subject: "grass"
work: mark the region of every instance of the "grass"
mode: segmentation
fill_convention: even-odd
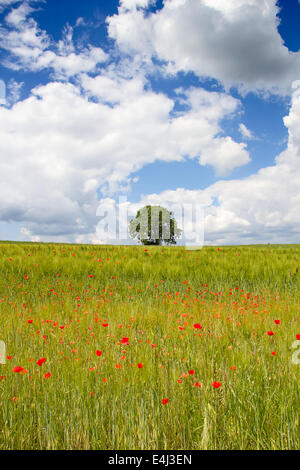
[[[283,246],[206,247],[201,250],[188,252],[184,248],[130,247],[44,244],[0,243],[0,339],[6,343],[6,364],[0,366],[0,449],[300,449],[299,411],[300,407],[299,377],[300,366],[291,362],[295,350],[292,346],[300,332],[300,272],[300,245]],[[47,359],[41,366],[36,363],[41,358]],[[211,385],[215,382],[222,384],[218,389]]]

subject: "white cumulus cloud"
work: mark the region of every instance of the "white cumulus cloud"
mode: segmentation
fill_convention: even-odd
[[[289,51],[285,46],[277,28],[279,20],[277,14],[279,10],[276,0],[165,0],[162,10],[146,15],[143,9],[134,8],[141,2],[129,1],[121,3],[118,13],[108,19],[109,34],[124,52],[139,54],[145,57],[153,56],[167,62],[166,72],[172,73],[192,71],[200,77],[214,77],[227,87],[236,86],[242,91],[261,90],[279,93],[289,93],[291,81],[298,78],[300,71],[300,55]]]

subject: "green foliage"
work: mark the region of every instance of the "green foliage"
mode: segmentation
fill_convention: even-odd
[[[176,240],[182,235],[182,230],[179,228],[172,212],[167,209],[160,206],[153,206],[147,205],[137,212],[136,217],[130,221],[129,228],[129,233],[132,238],[137,238],[144,245],[154,245],[158,246],[163,244],[170,245],[176,245]]]

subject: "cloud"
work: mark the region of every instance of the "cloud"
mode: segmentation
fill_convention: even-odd
[[[157,1],[155,0],[120,0],[121,8],[126,9],[124,10],[128,9],[139,8],[139,7],[143,8],[147,8],[150,4],[153,4]]]
[[[75,26],[77,27],[82,26],[86,26],[86,23],[83,17],[79,17],[76,21],[76,22]]]
[[[144,57],[155,57],[166,62],[166,73],[175,74],[179,71],[187,72],[192,71],[200,77],[211,77],[220,81],[227,89],[232,86],[237,86],[243,93],[260,90],[282,94],[289,93],[291,82],[299,77],[300,69],[300,55],[289,51],[285,46],[277,30],[279,8],[274,0],[166,0],[162,9],[147,15],[144,10],[135,7],[144,3],[130,0],[121,2],[118,13],[107,19],[109,35],[114,38],[123,52],[131,54],[138,54]]]
[[[60,79],[67,79],[82,72],[92,72],[96,70],[98,64],[104,63],[108,57],[102,48],[92,46],[76,48],[73,42],[73,29],[69,24],[64,28],[62,38],[57,44],[53,42],[46,32],[40,28],[35,20],[28,16],[36,9],[30,6],[28,2],[24,2],[16,8],[12,9],[5,17],[6,26],[0,26],[0,47],[8,53],[6,57],[3,61],[3,65],[14,70],[21,70],[37,72],[47,69],[53,72],[54,77]]]
[[[254,138],[254,137],[251,131],[242,123],[240,123],[239,128],[240,132],[244,138],[245,139],[249,140]]]
[[[157,123],[162,131],[157,150],[153,150],[153,144],[146,140],[150,153],[144,148],[143,153],[149,154],[147,161],[151,154],[162,160],[180,160],[184,155],[198,159],[200,165],[212,165],[218,175],[224,175],[229,173],[235,168],[247,164],[250,160],[245,144],[237,143],[230,137],[218,136],[222,132],[220,121],[226,116],[234,114],[239,109],[239,101],[224,93],[208,92],[201,88],[191,88],[187,90],[177,90],[181,104],[185,104],[187,108],[185,112],[177,114],[171,121],[168,115],[172,110],[174,103],[165,97],[165,107],[157,116]],[[162,99],[162,95],[144,92],[145,80],[142,75],[138,78],[130,79],[116,78],[108,73],[107,77],[100,75],[94,79],[87,76],[82,76],[82,84],[89,95],[105,103],[120,104],[120,108],[124,109],[125,104],[128,109],[135,109],[134,100],[138,99],[139,107],[138,114],[144,104],[150,109],[158,105],[158,99]],[[152,125],[146,130],[143,125],[145,135],[151,133]],[[131,112],[128,116],[128,125],[132,123]],[[128,135],[132,132],[129,126]]]
[[[295,89],[289,114],[284,118],[284,122],[289,132],[288,148],[277,157],[274,165],[261,169],[258,173],[239,180],[221,180],[203,190],[188,191],[182,188],[172,191],[166,191],[160,194],[145,195],[140,204],[160,204],[166,206],[176,203],[183,204],[199,204],[205,207],[205,243],[210,244],[238,244],[261,243],[299,243],[300,227],[300,87]]]
[[[22,1],[20,0],[0,0],[0,13],[4,10],[10,6],[14,4],[19,3]]]
[[[24,82],[17,82],[16,80],[12,79],[8,82],[7,90],[8,88],[9,93],[8,97],[6,99],[6,104],[9,106],[19,101],[21,93],[21,90],[24,84]]]
[[[29,14],[35,11],[35,9],[30,6],[28,2],[25,1],[20,5],[17,8],[13,8],[7,15],[5,19],[6,23],[12,27],[16,27],[21,24],[25,22]]]
[[[44,3],[47,1],[45,0],[0,0],[0,13],[12,6],[18,5],[22,2],[27,5],[30,4],[40,3]]]

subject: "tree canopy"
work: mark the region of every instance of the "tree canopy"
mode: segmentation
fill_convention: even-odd
[[[148,205],[137,211],[136,217],[129,222],[129,233],[132,238],[136,238],[144,245],[161,245],[163,244],[172,245],[176,244],[176,240],[181,236],[182,231],[178,226],[173,213],[164,207]]]

